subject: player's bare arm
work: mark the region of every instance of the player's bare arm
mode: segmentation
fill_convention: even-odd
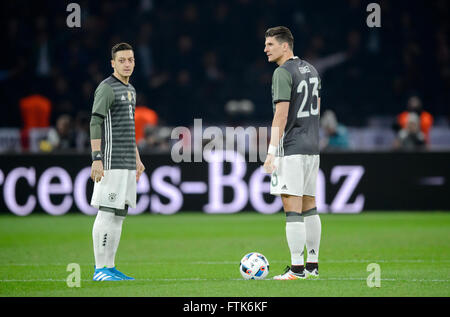
[[[275,148],[277,147],[282,136],[286,126],[289,108],[289,102],[278,102],[276,105],[276,109],[272,123],[271,132],[271,138],[269,148]],[[272,173],[276,168],[274,164],[275,154],[271,151],[268,152],[264,165],[264,171],[267,173]]]
[[[136,181],[139,181],[139,179],[142,173],[144,172],[145,168],[140,158],[139,152],[137,146],[136,148]]]

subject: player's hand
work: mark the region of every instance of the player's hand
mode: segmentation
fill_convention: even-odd
[[[275,156],[271,154],[267,154],[267,156],[265,162],[263,166],[264,172],[270,174],[274,172],[276,168],[275,163],[274,165],[275,157]]]
[[[144,172],[145,168],[143,164],[140,160],[137,160],[136,163],[136,182],[138,182],[140,177],[143,172]]]
[[[102,177],[104,176],[104,172],[103,165],[101,160],[94,160],[91,167],[91,178],[94,182],[98,182],[101,181]]]

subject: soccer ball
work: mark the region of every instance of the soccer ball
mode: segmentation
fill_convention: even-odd
[[[252,252],[245,255],[240,262],[240,272],[243,278],[247,280],[252,279],[258,280],[263,279],[268,276],[269,270],[269,263],[265,256],[260,253],[256,252]]]

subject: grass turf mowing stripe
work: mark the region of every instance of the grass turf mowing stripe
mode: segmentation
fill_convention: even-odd
[[[373,259],[371,260],[321,260],[320,263],[386,263],[420,263],[424,264],[429,263],[450,263],[450,260],[388,260],[381,260]],[[190,262],[184,261],[182,265],[234,265],[237,263],[234,261],[200,261]],[[0,266],[62,266],[66,265],[68,263],[0,263]],[[121,262],[120,265],[152,265],[171,264],[166,262]],[[270,263],[286,263],[286,260],[271,260]],[[91,265],[94,263],[77,263],[80,265]]]
[[[320,214],[323,232],[320,253],[320,278],[314,282],[304,281],[286,283],[268,280],[262,283],[243,281],[240,277],[238,269],[239,261],[244,254],[253,251],[261,252],[268,258],[271,265],[269,278],[279,273],[289,262],[289,252],[285,239],[283,214],[265,215],[254,213],[242,213],[231,215],[209,215],[183,212],[172,216],[153,215],[129,216],[125,221],[116,262],[118,269],[138,279],[130,282],[106,283],[92,282],[93,260],[91,233],[94,217],[73,214],[57,217],[42,215],[33,215],[25,217],[0,216],[0,296],[248,296],[365,296],[449,296],[450,256],[449,244],[450,214],[439,212],[364,213],[356,215]],[[80,263],[82,287],[78,289],[67,287],[65,281],[70,272],[65,272],[68,263]],[[376,290],[367,287],[366,280],[369,274],[366,269],[368,263],[378,263],[381,267],[381,288]]]
[[[143,278],[138,281],[148,282],[155,281],[242,281],[248,283],[241,278],[220,279],[216,278],[152,278]],[[423,279],[403,279],[385,278],[381,278],[380,281],[395,281],[418,282],[429,282],[446,283],[450,282],[450,279],[437,280]],[[306,282],[313,281],[326,281],[328,280],[333,281],[363,281],[367,278],[332,278],[334,277],[326,278],[328,277],[323,278],[321,277],[317,279],[311,279],[305,280]],[[66,279],[31,279],[27,280],[0,280],[0,282],[39,282],[66,282]],[[258,282],[263,281],[275,281],[271,277],[263,280],[258,280]],[[91,279],[82,279],[79,281],[87,282],[91,282]],[[133,283],[133,281],[121,281],[127,283]],[[303,282],[303,280],[299,280],[299,283]],[[280,281],[276,281],[278,283]]]

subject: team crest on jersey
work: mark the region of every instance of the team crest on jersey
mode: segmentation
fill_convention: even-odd
[[[131,101],[132,99],[132,94],[129,90],[128,92],[128,100]]]
[[[115,193],[110,193],[108,197],[109,199],[109,201],[114,202],[116,200],[117,196],[117,194]]]

